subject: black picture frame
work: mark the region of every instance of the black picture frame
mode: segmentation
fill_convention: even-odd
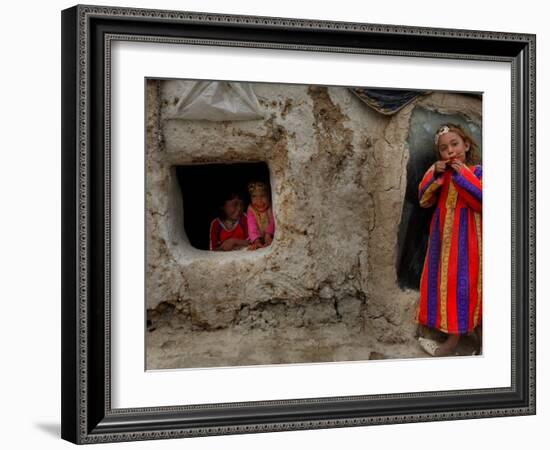
[[[535,34],[513,33],[296,19],[78,5],[62,11],[62,399],[62,438],[77,444],[157,439],[430,421],[466,419],[535,414]],[[108,153],[109,125],[109,51],[113,39],[165,42],[188,40],[205,45],[213,41],[220,45],[303,50],[359,52],[376,54],[510,62],[512,75],[512,192],[512,370],[510,387],[476,390],[300,399],[170,407],[112,409],[110,395],[110,283],[109,260],[110,239],[108,221],[110,210],[108,191],[110,176]]]

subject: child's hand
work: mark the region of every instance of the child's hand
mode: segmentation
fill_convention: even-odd
[[[266,233],[264,238],[265,242],[265,246],[267,246],[271,244],[273,239],[272,235],[268,233]]]
[[[253,243],[248,246],[247,250],[255,250],[262,247],[263,246],[261,242],[260,237],[253,242]]]
[[[438,160],[440,161],[436,161],[434,165],[434,170],[435,174],[439,174],[443,173],[446,169],[447,168],[447,164],[446,161]]]
[[[457,173],[461,173],[460,172],[464,166],[465,167],[463,163],[459,160],[455,159],[456,160],[452,160],[449,164]]]
[[[220,246],[221,249],[225,251],[229,251],[233,249],[234,245],[234,239],[232,238],[228,238],[230,239],[225,240]]]

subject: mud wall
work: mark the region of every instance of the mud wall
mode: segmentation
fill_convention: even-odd
[[[256,327],[283,326],[316,327],[328,322],[343,322],[352,329],[370,330],[382,342],[402,342],[415,331],[413,320],[418,291],[398,288],[396,276],[397,241],[407,180],[406,171],[409,156],[407,142],[412,111],[417,106],[447,114],[461,113],[469,120],[481,123],[481,101],[475,98],[458,94],[434,93],[420,98],[392,116],[385,116],[369,108],[346,88],[297,85],[255,84],[254,90],[267,116],[263,120],[211,122],[204,120],[169,119],[167,113],[178,100],[177,82],[150,80],[147,85],[146,212],[146,302],[149,313],[158,314],[167,309],[175,311],[189,328],[212,329],[241,325]],[[277,229],[272,246],[255,251],[211,252],[192,248],[183,229],[184,204],[174,170],[177,165],[242,162],[265,161],[269,166],[273,205]]]

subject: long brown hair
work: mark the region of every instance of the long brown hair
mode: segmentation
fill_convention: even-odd
[[[438,130],[446,125],[452,133],[453,132],[460,136],[464,142],[470,144],[470,149],[466,153],[466,163],[469,165],[475,165],[481,163],[481,158],[479,154],[479,148],[477,144],[471,135],[467,132],[464,129],[461,125],[454,123],[443,123],[438,129]],[[437,143],[434,142],[434,146],[436,154],[438,160],[440,159],[440,155]]]

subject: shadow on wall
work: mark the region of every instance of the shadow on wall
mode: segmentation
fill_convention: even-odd
[[[265,162],[248,162],[244,163],[214,164],[176,166],[176,174],[182,195],[184,216],[184,229],[191,245],[196,248],[203,250],[209,250],[209,230],[211,221],[218,216],[222,205],[224,196],[233,191],[239,193],[244,201],[244,211],[249,206],[250,199],[247,189],[247,183],[253,179],[266,182],[270,186],[269,168]]]
[[[419,289],[421,274],[426,253],[429,233],[429,226],[435,207],[427,208],[420,208],[418,200],[418,186],[425,172],[436,160],[434,149],[433,138],[438,127],[445,122],[454,122],[460,124],[469,132],[479,145],[480,157],[482,153],[481,126],[458,114],[453,115],[443,114],[420,107],[416,107],[412,114],[407,142],[409,149],[409,159],[407,167],[407,185],[398,236],[397,275],[399,285],[402,289],[406,288]]]

